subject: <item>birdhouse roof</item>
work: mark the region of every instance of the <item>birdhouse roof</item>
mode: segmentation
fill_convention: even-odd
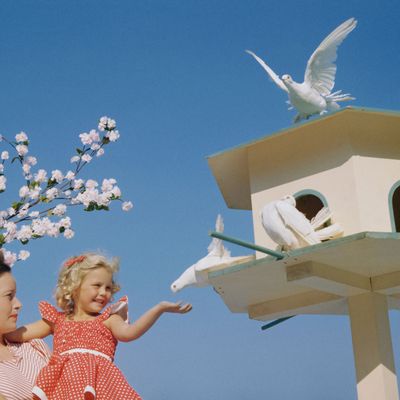
[[[250,159],[257,155],[266,168],[277,170],[286,162],[309,163],[308,170],[310,175],[322,168],[328,169],[336,167],[353,155],[359,154],[375,157],[400,159],[400,112],[374,109],[348,107],[322,117],[300,124],[296,124],[292,126],[230,149],[222,151],[207,157],[208,162],[222,194],[228,207],[240,209],[251,209],[251,176]],[[298,174],[299,168],[293,167],[293,175]],[[325,156],[329,152],[331,156],[329,164]],[[293,180],[299,176],[292,176]]]

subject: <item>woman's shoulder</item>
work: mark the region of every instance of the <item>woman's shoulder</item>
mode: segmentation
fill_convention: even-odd
[[[51,355],[51,351],[45,342],[41,339],[34,339],[29,341],[21,343],[7,342],[7,346],[12,349],[16,353],[22,356],[37,355],[47,361],[48,361]]]

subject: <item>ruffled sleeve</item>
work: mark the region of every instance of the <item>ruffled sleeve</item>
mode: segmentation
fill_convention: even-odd
[[[43,340],[39,339],[34,339],[29,342],[32,347],[39,353],[46,362],[48,362],[50,358],[51,354],[51,352],[49,348],[45,342]]]
[[[113,314],[118,314],[127,322],[129,321],[128,314],[128,296],[124,296],[121,298],[115,303],[107,307],[104,311],[98,318],[103,321],[107,319]]]
[[[39,310],[42,317],[44,319],[50,322],[55,323],[56,323],[58,319],[63,313],[59,312],[56,308],[49,303],[42,300],[39,304]]]

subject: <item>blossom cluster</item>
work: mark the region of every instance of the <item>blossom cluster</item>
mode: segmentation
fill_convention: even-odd
[[[70,240],[74,235],[71,220],[67,215],[68,207],[72,206],[81,205],[85,211],[108,210],[112,201],[122,201],[122,210],[127,211],[133,207],[131,202],[122,200],[121,190],[117,185],[117,181],[113,178],[103,179],[101,183],[91,179],[84,180],[78,177],[81,170],[96,157],[104,156],[104,147],[109,144],[118,140],[120,136],[113,119],[106,117],[102,117],[99,122],[97,130],[93,129],[79,135],[82,146],[76,149],[76,153],[70,160],[74,167],[65,172],[56,169],[49,172],[44,169],[36,169],[37,158],[29,155],[29,140],[26,132],[21,132],[15,135],[15,141],[9,141],[5,136],[0,136],[0,141],[9,145],[13,154],[12,158],[10,152],[5,150],[0,153],[0,194],[7,189],[7,180],[5,174],[6,163],[20,162],[25,183],[18,190],[18,200],[14,202],[6,210],[0,210],[0,248],[14,241],[26,245],[30,240],[46,237],[55,237],[62,236]],[[19,260],[26,260],[30,255],[28,250],[22,250],[17,253],[3,249],[6,264],[12,265]]]

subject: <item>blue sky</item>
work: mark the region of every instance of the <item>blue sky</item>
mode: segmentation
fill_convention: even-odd
[[[121,258],[121,293],[130,296],[130,317],[135,318],[158,301],[181,299],[193,303],[193,312],[185,316],[165,315],[146,336],[135,342],[119,346],[117,362],[129,381],[146,400],[224,400],[268,398],[273,399],[348,399],[356,397],[349,318],[334,316],[303,316],[295,318],[266,332],[260,330],[262,323],[249,320],[245,314],[232,314],[211,288],[189,288],[174,296],[168,286],[185,268],[204,255],[209,241],[207,233],[213,227],[217,213],[224,215],[226,234],[253,241],[251,212],[227,209],[207,164],[206,156],[290,126],[294,114],[287,110],[284,94],[270,81],[260,67],[244,50],[251,49],[267,61],[278,74],[290,73],[296,81],[301,81],[308,58],[323,38],[343,21],[353,15],[360,23],[339,49],[336,88],[352,93],[357,99],[352,105],[397,110],[400,106],[400,28],[398,22],[400,3],[396,1],[200,1],[91,1],[87,0],[25,1],[3,0],[0,5],[2,20],[0,30],[1,88],[0,96],[1,134],[11,137],[23,129],[30,136],[30,150],[43,168],[67,170],[78,141],[78,134],[96,126],[99,116],[108,115],[117,120],[121,136],[120,141],[106,149],[107,154],[88,167],[82,177],[116,177],[125,197],[136,205],[130,214],[122,213],[117,205],[110,213],[90,214],[74,210],[71,215],[76,234],[73,240],[45,239],[32,243],[30,260],[14,267],[20,298],[24,304],[21,323],[38,318],[37,303],[43,298],[51,301],[59,265],[69,256],[83,251],[100,249]],[[390,313],[396,364],[400,359],[398,314]],[[247,252],[229,244],[234,256]],[[16,186],[24,184],[15,173]]]

